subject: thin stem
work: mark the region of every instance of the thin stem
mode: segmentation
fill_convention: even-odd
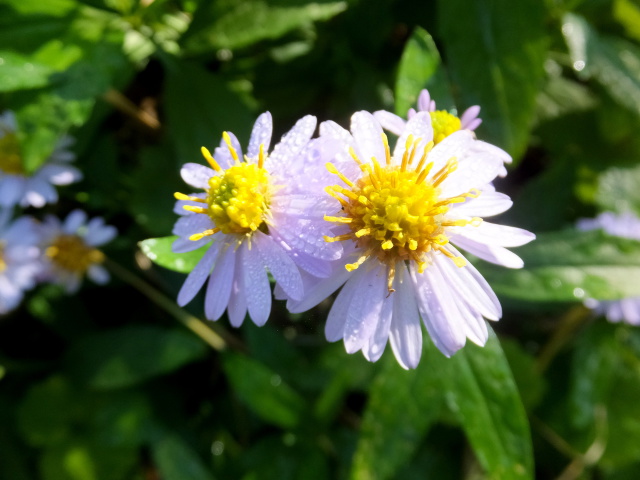
[[[573,337],[573,333],[590,317],[590,310],[580,304],[568,311],[560,320],[557,328],[550,339],[543,347],[540,352],[536,361],[536,369],[541,373],[545,371],[557,354],[568,341]]]
[[[146,111],[138,107],[120,92],[110,87],[103,95],[104,100],[123,113],[133,118],[147,127],[153,130],[158,130],[161,126],[157,118]]]
[[[199,319],[187,313],[174,302],[151,285],[120,265],[108,259],[105,264],[110,271],[116,276],[136,289],[187,327],[214,349],[218,351],[223,351],[230,347],[239,350],[244,350],[244,347],[238,339],[214,324],[210,327]]]

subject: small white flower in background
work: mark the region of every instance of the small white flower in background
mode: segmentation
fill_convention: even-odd
[[[487,261],[513,268],[522,268],[523,261],[505,248],[526,244],[535,238],[529,231],[485,222],[480,218],[503,213],[513,204],[508,196],[496,192],[490,183],[500,172],[507,154],[498,148],[475,139],[470,131],[460,129],[434,146],[431,118],[428,112],[417,112],[407,123],[392,155],[380,125],[370,113],[358,112],[352,116],[351,133],[331,121],[320,126],[321,137],[329,137],[343,144],[343,152],[327,168],[340,183],[327,188],[327,192],[336,200],[324,219],[334,224],[333,234],[325,241],[343,243],[345,256],[333,265],[333,273],[329,278],[310,281],[303,300],[289,299],[287,306],[293,312],[302,312],[317,304],[344,284],[329,313],[325,330],[328,341],[343,339],[348,354],[361,350],[368,360],[377,361],[389,340],[399,364],[405,368],[416,368],[422,349],[421,317],[436,346],[449,357],[465,344],[466,338],[482,346],[489,337],[485,319],[499,320],[502,308],[491,288],[475,268],[464,259],[454,244]]]
[[[73,293],[78,290],[85,275],[98,284],[106,284],[110,278],[108,272],[102,265],[106,256],[96,248],[112,240],[117,234],[115,227],[106,225],[101,217],[95,217],[88,221],[87,214],[80,210],[73,210],[63,222],[51,215],[47,216],[40,226],[44,269],[41,280],[62,285],[68,293]]]
[[[40,250],[38,246],[40,238],[36,222],[31,217],[23,216],[11,221],[12,209],[0,209],[0,314],[4,314],[17,307],[23,298],[24,292],[34,287],[42,266],[40,259]]]
[[[577,223],[577,229],[584,231],[601,229],[610,235],[636,240],[640,240],[640,219],[633,214],[628,212],[618,215],[611,212],[605,212],[592,219],[580,219]],[[600,301],[593,299],[588,299],[584,302],[587,307],[593,309],[597,315],[604,315],[611,323],[624,322],[633,325],[640,325],[640,297],[630,297],[619,300],[609,301]]]
[[[17,134],[17,126],[15,115],[10,111],[5,111],[0,117],[0,206],[9,208],[18,205],[25,207],[32,206],[38,208],[42,207],[46,204],[57,202],[58,196],[55,186],[62,186],[77,182],[82,178],[81,172],[69,164],[76,157],[68,148],[75,142],[71,137],[65,136],[60,139],[50,157],[33,174],[25,171]]]
[[[482,123],[482,119],[478,117],[480,110],[480,106],[476,105],[470,107],[464,111],[461,117],[458,117],[452,113],[444,110],[437,110],[435,101],[431,99],[428,90],[424,89],[419,94],[417,105],[419,112],[428,112],[430,116],[433,130],[433,141],[435,146],[449,135],[460,130],[466,130],[473,131]],[[372,113],[384,129],[399,136],[403,134],[407,123],[403,118],[391,112],[382,110]],[[415,109],[410,108],[407,114],[408,121],[417,113]],[[503,177],[507,175],[507,169],[503,166],[499,171],[498,176]],[[507,155],[503,159],[505,163],[510,163],[512,158]]]
[[[331,202],[322,189],[328,177],[322,159],[325,153],[332,155],[331,146],[335,144],[322,139],[310,140],[316,126],[316,117],[308,116],[301,118],[268,155],[272,132],[272,116],[267,112],[258,117],[253,128],[244,162],[241,146],[233,134],[225,132],[219,147],[215,149],[213,157],[204,147],[201,151],[211,167],[187,162],[180,173],[187,184],[205,191],[188,195],[176,193],[177,202],[175,212],[183,216],[175,224],[173,233],[180,237],[173,243],[173,251],[179,253],[197,249],[213,241],[202,259],[187,278],[178,295],[178,305],[183,306],[192,300],[208,279],[205,297],[205,314],[208,319],[218,320],[226,310],[231,324],[240,327],[248,311],[254,323],[261,326],[268,320],[271,308],[271,291],[267,271],[271,273],[280,289],[290,298],[301,300],[303,296],[301,270],[316,276],[328,276],[331,270],[328,262],[340,258],[341,246],[324,242],[323,235],[331,233],[331,225],[323,220],[323,211]]]

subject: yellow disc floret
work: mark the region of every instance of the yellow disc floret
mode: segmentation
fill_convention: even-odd
[[[24,174],[24,168],[23,168],[19,142],[15,133],[11,132],[3,131],[0,128],[0,134],[4,134],[0,138],[0,170],[6,174]]]
[[[222,175],[211,177],[209,181],[209,188],[207,198],[208,214],[216,226],[225,234],[234,233],[247,233],[257,230],[264,221],[264,216],[268,208],[269,200],[269,183],[268,172],[255,164],[241,163],[228,168]]]
[[[433,138],[434,144],[437,144],[449,135],[461,129],[461,122],[458,117],[444,110],[439,110],[430,112],[432,126],[433,128]]]
[[[453,226],[478,225],[482,219],[460,220],[446,219],[451,204],[462,202],[468,197],[475,197],[480,193],[476,190],[454,197],[441,199],[439,186],[458,166],[455,158],[450,159],[444,166],[427,180],[434,163],[427,163],[427,156],[433,145],[431,141],[420,153],[420,159],[415,166],[411,165],[417,158],[419,141],[409,137],[403,157],[399,165],[392,162],[386,137],[382,134],[386,153],[386,165],[381,166],[374,157],[369,164],[361,162],[352,149],[351,155],[365,173],[355,182],[350,181],[331,164],[326,165],[329,171],[337,175],[349,188],[336,185],[327,188],[327,192],[341,203],[344,216],[325,216],[325,220],[349,226],[350,233],[332,237],[325,237],[326,242],[352,240],[363,253],[356,262],[345,266],[348,271],[356,269],[372,255],[389,266],[388,286],[390,293],[397,261],[416,262],[420,274],[425,269],[428,259],[425,254],[432,251],[439,252],[452,259],[456,265],[462,267],[467,262],[461,257],[456,257],[444,247],[448,242],[445,227]]]
[[[207,206],[199,207],[188,205],[184,206],[185,210],[200,214],[208,214],[215,227],[190,236],[189,240],[196,241],[219,232],[226,234],[249,234],[263,227],[268,214],[271,194],[270,177],[264,166],[265,158],[264,145],[260,145],[257,163],[241,162],[228,134],[224,131],[223,138],[234,161],[234,165],[225,170],[221,168],[208,150],[202,146],[202,154],[217,174],[209,178],[206,199],[175,193],[175,199],[201,203]]]
[[[46,256],[49,257],[54,264],[63,269],[75,273],[84,274],[91,265],[102,263],[105,259],[104,255],[101,251],[87,245],[82,238],[76,235],[59,235],[45,251]]]

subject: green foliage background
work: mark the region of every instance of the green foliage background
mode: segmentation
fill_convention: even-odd
[[[78,140],[74,149],[85,180],[60,190],[61,202],[44,210],[62,215],[79,206],[117,226],[120,236],[106,249],[114,279],[106,288],[88,284],[72,298],[53,287],[41,287],[29,294],[20,309],[0,319],[0,478],[10,480],[411,479],[415,478],[458,479],[637,479],[640,468],[640,331],[594,317],[581,305],[584,298],[609,299],[640,295],[640,242],[573,230],[576,219],[606,211],[640,211],[640,3],[636,0],[347,0],[341,1],[269,0],[0,0],[0,109],[16,112],[25,167],[33,171],[47,158],[59,136],[68,131]],[[508,176],[496,185],[514,198],[514,207],[497,222],[533,230],[539,239],[516,251],[526,262],[522,271],[477,264],[502,301],[505,313],[484,349],[470,344],[448,360],[427,340],[418,369],[403,372],[388,350],[376,365],[323,340],[323,325],[330,302],[302,315],[291,315],[277,302],[267,326],[259,329],[248,321],[237,331],[224,319],[203,329],[201,296],[183,311],[172,302],[197,254],[174,256],[168,247],[167,237],[175,220],[172,193],[184,189],[177,171],[184,162],[199,161],[199,147],[214,147],[225,129],[246,142],[254,118],[265,109],[273,113],[277,138],[305,113],[347,124],[353,111],[387,109],[405,115],[425,86],[443,109],[482,105],[479,137],[505,149],[515,157]]]

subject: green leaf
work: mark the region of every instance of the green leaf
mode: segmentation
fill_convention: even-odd
[[[231,131],[240,139],[247,138],[254,120],[248,109],[236,94],[230,90],[225,82],[220,76],[214,75],[194,64],[166,59],[168,74],[165,96],[166,121],[180,164],[188,162],[204,162],[200,153],[201,146],[207,146],[211,151],[219,144],[223,131]]]
[[[173,243],[178,237],[176,236],[170,236],[166,237],[152,238],[140,242],[138,244],[144,254],[151,260],[158,265],[168,269],[182,273],[190,273],[207,251],[208,245],[193,251],[184,253],[176,253],[172,252],[171,247]]]
[[[292,428],[298,425],[303,418],[306,406],[304,399],[294,390],[282,380],[281,376],[263,365],[248,357],[229,352],[223,357],[223,366],[236,395],[255,413],[266,421],[285,428]]]
[[[197,453],[184,440],[174,433],[161,431],[153,441],[151,445],[152,455],[155,463],[163,480],[213,480],[213,476]]]
[[[598,186],[595,200],[600,209],[621,213],[628,211],[634,212],[640,216],[640,191],[637,187],[640,183],[640,166],[628,168],[621,168],[615,167],[607,170],[598,177]]]
[[[187,32],[185,46],[188,51],[198,53],[222,48],[233,49],[245,47],[263,40],[271,40],[276,39],[293,30],[311,25],[314,21],[325,21],[344,11],[348,5],[345,1],[334,2],[320,1],[301,5],[299,0],[283,0],[276,6],[262,0],[252,0],[250,1],[236,1],[216,2],[206,7],[207,11],[197,11],[191,30]]]
[[[464,0],[439,0],[438,5],[438,21],[449,73],[456,91],[460,93],[459,105],[465,107],[477,104],[481,106],[482,125],[478,131],[480,137],[505,149],[517,160],[526,148],[535,109],[535,102],[544,74],[543,66],[545,54],[544,3],[537,0],[519,1],[516,9],[511,0],[482,0],[471,2]]]
[[[612,98],[635,114],[640,111],[640,49],[637,45],[619,38],[611,38],[599,35],[582,17],[574,14],[566,14],[563,20],[563,32],[569,48],[574,68],[580,78],[584,80],[593,78],[603,86]]]
[[[602,300],[618,299],[629,296],[640,296],[640,242],[633,240],[610,236],[599,230],[586,232],[569,230],[539,235],[535,241],[516,250],[517,254],[524,260],[525,265],[524,269],[511,269],[485,264],[479,265],[483,274],[497,294],[528,301],[581,301],[587,298]]]
[[[372,384],[366,409],[363,418],[356,452],[354,456],[351,474],[353,480],[380,480],[390,478],[414,453],[429,429],[440,413],[444,398],[440,365],[448,360],[432,346],[423,352],[423,357],[417,369],[413,371],[404,371],[398,365],[390,351],[385,353],[382,369]]]
[[[0,92],[7,92],[15,90],[36,88],[44,86],[48,84],[48,78],[52,71],[48,66],[35,62],[28,57],[9,51],[0,51],[0,57],[2,60],[0,67]]]
[[[484,347],[469,344],[451,358],[448,373],[445,378],[446,399],[450,407],[458,417],[480,463],[491,479],[533,479],[533,454],[528,420],[506,358],[494,333],[491,329],[489,339]]]
[[[203,356],[207,351],[204,343],[189,333],[179,330],[173,330],[152,326],[139,325],[120,328],[89,335],[73,346],[66,359],[69,370],[79,379],[98,389],[120,388],[135,384],[156,376],[168,373]]]
[[[441,94],[449,92],[442,88],[433,88],[436,80],[444,76],[442,69],[440,56],[434,41],[430,34],[420,27],[416,27],[408,41],[403,52],[399,67],[395,90],[396,103],[395,108],[396,113],[404,118],[409,108],[414,107],[419,94],[422,89],[428,87],[433,98],[440,100]],[[443,101],[449,100],[442,97]]]

